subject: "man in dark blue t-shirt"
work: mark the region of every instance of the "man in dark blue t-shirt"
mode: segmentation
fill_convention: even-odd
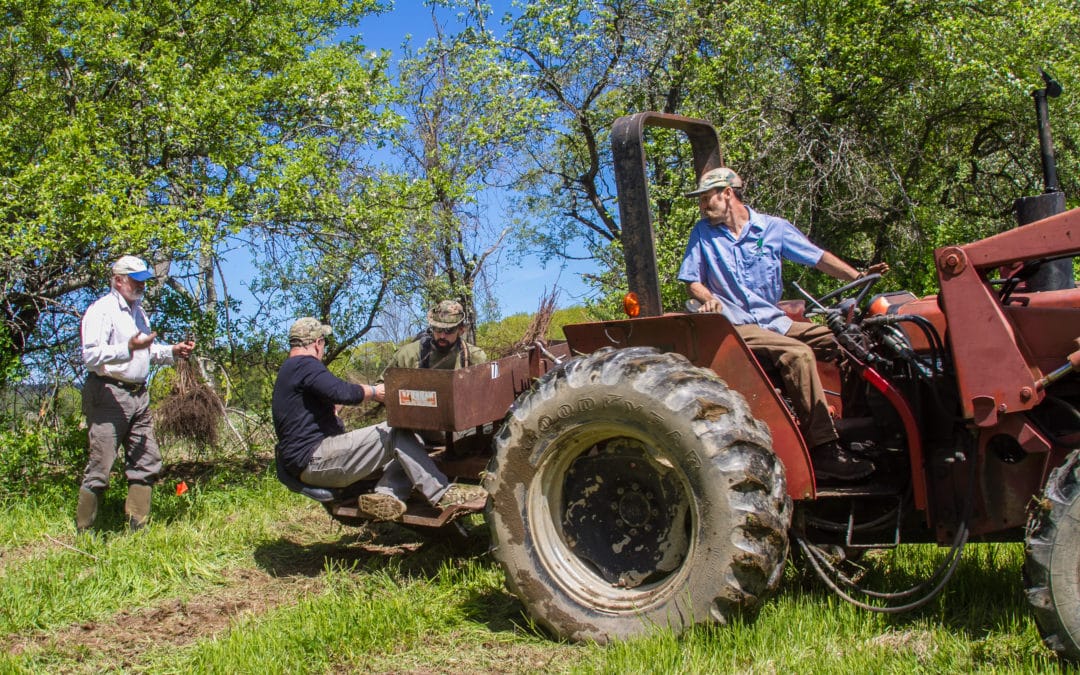
[[[399,520],[406,510],[405,502],[415,488],[432,506],[443,507],[468,501],[483,494],[477,486],[450,484],[447,477],[435,466],[415,432],[393,429],[383,423],[347,432],[337,414],[337,405],[357,404],[365,400],[383,401],[385,394],[384,385],[354,385],[333,375],[322,363],[330,327],[311,317],[296,320],[289,332],[290,354],[279,370],[272,397],[272,414],[277,438],[276,459],[291,474],[305,484],[322,487],[343,487],[383,470],[374,491],[359,498],[359,508],[369,516],[381,520]],[[395,462],[402,471],[386,471]]]

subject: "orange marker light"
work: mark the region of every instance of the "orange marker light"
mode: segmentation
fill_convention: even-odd
[[[888,299],[884,296],[879,296],[871,305],[868,310],[868,314],[876,316],[888,313],[889,305]]]
[[[638,297],[633,291],[625,295],[623,299],[623,308],[626,315],[632,319],[640,315],[640,303]]]

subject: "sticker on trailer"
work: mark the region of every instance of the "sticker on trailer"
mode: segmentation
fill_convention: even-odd
[[[398,401],[400,406],[427,407],[438,407],[436,391],[414,390],[403,389],[398,391]]]

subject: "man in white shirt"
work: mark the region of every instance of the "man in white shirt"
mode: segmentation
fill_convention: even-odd
[[[128,491],[125,510],[131,530],[142,528],[149,516],[152,487],[161,471],[162,459],[153,431],[146,381],[152,364],[173,364],[176,358],[188,358],[195,345],[193,340],[171,345],[157,344],[142,304],[146,281],[154,276],[143,260],[126,254],[113,264],[110,292],[93,303],[84,314],[81,328],[83,360],[89,371],[82,390],[82,405],[89,429],[89,459],[79,494],[76,517],[77,530],[82,533],[93,525],[119,446],[124,446]]]

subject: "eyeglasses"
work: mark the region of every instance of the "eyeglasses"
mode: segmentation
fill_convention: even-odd
[[[432,327],[432,332],[435,334],[449,335],[457,331],[460,326],[456,326],[452,328],[444,328]]]

